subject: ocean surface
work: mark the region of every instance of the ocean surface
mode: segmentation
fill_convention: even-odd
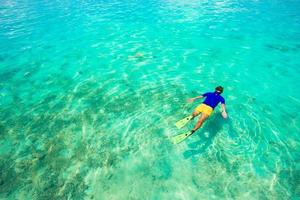
[[[300,0],[81,0],[31,0],[0,0],[0,199],[39,199],[43,200],[66,199],[127,200],[183,200],[222,199],[251,200],[284,199],[295,200],[300,198]],[[201,101],[187,104],[187,99],[212,90],[219,85],[223,85],[229,119],[224,120],[221,116],[219,105],[201,129],[180,144],[175,145],[170,142],[171,137],[192,129],[196,119],[180,130],[175,127],[175,122],[190,114]]]

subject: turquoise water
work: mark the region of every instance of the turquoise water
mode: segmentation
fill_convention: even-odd
[[[300,199],[300,115],[300,2],[296,0],[268,0],[246,1],[222,0],[158,0],[42,1],[0,0],[0,199],[173,199]],[[168,140],[171,136],[190,130],[196,122],[195,120],[182,130],[177,130],[174,123],[190,113],[201,101],[190,104],[185,100],[213,90],[216,85],[223,85],[229,119],[223,120],[218,108],[200,130],[180,144],[174,145]]]

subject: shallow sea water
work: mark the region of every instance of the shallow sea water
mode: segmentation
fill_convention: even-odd
[[[48,1],[44,0],[28,1],[0,0],[0,199],[181,199],[300,199],[300,115],[300,2],[296,0],[268,0],[246,1],[224,0],[132,0],[124,1],[118,0]],[[192,128],[196,120],[181,130],[177,130],[174,123],[190,113],[201,101],[190,104],[185,101],[189,98],[213,90],[216,85],[223,85],[229,119],[223,120],[218,107],[213,115],[197,133],[178,145],[173,145],[168,138]]]

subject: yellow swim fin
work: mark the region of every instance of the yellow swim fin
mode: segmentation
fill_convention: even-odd
[[[175,123],[175,126],[179,129],[180,129],[186,125],[192,118],[192,115],[191,115],[187,117],[186,117],[183,119],[182,119]]]
[[[171,138],[171,140],[173,144],[177,144],[181,142],[191,135],[192,134],[190,130],[189,132],[177,135]]]

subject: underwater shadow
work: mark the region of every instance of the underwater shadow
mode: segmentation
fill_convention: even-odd
[[[199,140],[195,142],[188,144],[189,150],[185,151],[183,154],[184,158],[189,158],[193,156],[201,154],[206,151],[207,148],[212,144],[215,137],[225,124],[231,124],[230,119],[231,118],[225,119],[227,120],[223,119],[221,115],[213,115],[203,126],[203,127],[198,130],[194,135],[199,137]],[[207,137],[206,135],[207,131],[209,133]]]

